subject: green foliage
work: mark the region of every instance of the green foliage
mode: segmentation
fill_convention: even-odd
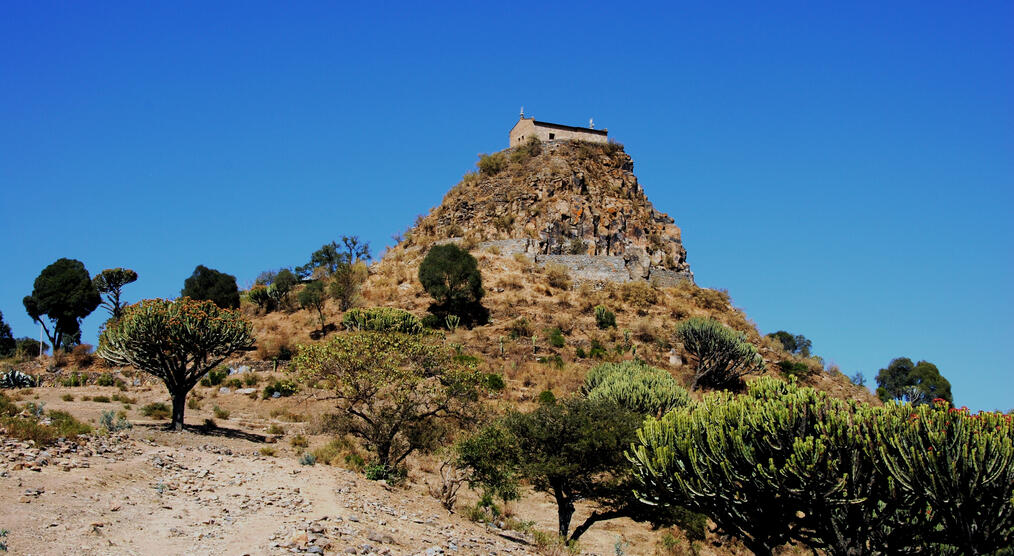
[[[227,369],[220,367],[210,370],[200,381],[200,385],[206,387],[218,386],[224,382],[228,375]]]
[[[80,321],[91,313],[101,302],[101,298],[83,264],[77,260],[62,258],[45,268],[35,280],[32,294],[25,297],[23,301],[27,314],[36,322],[41,324],[54,348],[65,348],[79,343],[80,335]],[[52,332],[43,319],[44,315],[52,324]]]
[[[420,265],[418,277],[424,288],[434,300],[434,304],[430,307],[430,311],[438,316],[457,315],[465,325],[484,324],[488,319],[488,311],[481,306],[481,300],[484,295],[481,276],[476,259],[465,250],[453,244],[445,244],[432,247]]]
[[[557,502],[560,536],[567,536],[574,511],[574,502],[579,499],[594,499],[606,505],[624,497],[625,490],[624,479],[629,468],[623,452],[633,439],[642,418],[611,403],[577,397],[554,403],[543,403],[530,413],[511,412],[501,419],[462,441],[458,448],[459,465],[469,470],[469,482],[507,499],[516,497],[518,481],[525,480],[538,491],[551,494]],[[574,532],[574,540],[595,521],[615,516],[606,512],[596,514]]]
[[[950,384],[948,380],[941,375],[938,368],[933,364],[926,361],[920,361],[915,365],[909,358],[897,358],[892,360],[887,368],[879,371],[876,379],[878,386],[877,393],[882,401],[895,400],[908,401],[915,405],[923,405],[930,404],[934,399],[939,398],[945,400],[949,403],[953,403]]]
[[[312,466],[316,464],[317,459],[314,454],[309,452],[305,452],[300,456],[299,461],[300,464],[306,466]]]
[[[371,257],[369,243],[361,241],[358,236],[342,236],[340,244],[334,241],[324,245],[312,254],[309,263],[296,270],[307,275],[312,273],[314,269],[321,269],[328,277],[333,276],[343,267],[347,268],[362,262],[368,261]]]
[[[891,476],[893,490],[916,511],[923,511],[928,521],[921,534],[930,542],[953,549],[962,554],[987,554],[1014,545],[1014,426],[1011,415],[994,412],[970,413],[967,408],[951,408],[947,401],[940,399],[913,407],[907,404],[888,406],[876,422],[874,441],[879,448],[878,466]]]
[[[79,373],[75,371],[69,375],[60,380],[61,386],[66,387],[77,387],[84,386],[87,382],[87,377],[83,374]]]
[[[198,301],[184,297],[173,301],[158,299],[146,300],[126,308],[121,318],[109,325],[100,337],[99,356],[115,365],[130,365],[161,379],[167,387],[173,404],[172,427],[182,430],[186,396],[202,377],[236,351],[250,347],[253,343],[250,324],[236,311],[221,308],[211,301]]]
[[[301,346],[294,365],[300,381],[327,389],[337,401],[343,416],[342,431],[364,440],[367,448],[375,452],[380,465],[397,466],[415,450],[431,450],[445,439],[447,424],[471,417],[481,393],[485,391],[485,374],[455,360],[453,351],[422,336],[397,333],[355,332],[338,336],[325,343]]]
[[[344,314],[342,324],[347,330],[389,332],[399,332],[411,334],[420,334],[424,327],[419,319],[407,311],[401,309],[385,307],[375,307],[366,309],[356,308],[350,309]]]
[[[684,321],[677,327],[676,336],[686,350],[695,360],[695,374],[690,390],[696,390],[702,387],[725,388],[734,388],[738,386],[743,375],[763,366],[763,360],[753,345],[749,343],[743,335],[730,329],[714,319],[695,317]]]
[[[678,384],[671,374],[667,371],[649,366],[641,361],[634,360],[617,363],[604,363],[592,368],[586,376],[582,391],[589,399],[608,401],[640,415],[648,415],[659,417],[674,409],[685,407],[691,403],[689,393]]]
[[[597,325],[600,329],[615,328],[616,324],[615,314],[603,305],[598,305],[594,307],[594,313]]]
[[[392,485],[397,485],[404,481],[407,476],[407,472],[405,468],[400,466],[393,467],[382,463],[378,463],[365,466],[364,473],[367,479],[376,481],[383,480]]]
[[[967,410],[948,410],[947,402],[913,407],[907,404],[876,408],[831,397],[825,393],[764,377],[750,384],[747,395],[736,397],[724,392],[708,394],[702,402],[671,412],[659,420],[647,419],[631,452],[641,497],[661,507],[679,504],[708,515],[725,533],[736,535],[757,554],[770,554],[773,547],[798,540],[832,555],[879,553],[989,553],[1010,544],[1014,530],[1014,437],[1010,415],[994,414],[969,415]]]
[[[125,305],[121,300],[122,288],[126,285],[135,282],[138,278],[137,273],[130,269],[115,268],[104,270],[92,279],[93,287],[105,297],[101,304],[110,314],[112,318],[119,318]]]
[[[546,336],[550,345],[555,348],[562,348],[565,346],[566,342],[561,329],[557,327],[546,329]]]
[[[198,265],[191,276],[185,280],[184,287],[181,291],[181,297],[187,297],[194,300],[209,300],[222,309],[237,309],[240,305],[240,298],[235,276],[223,273],[217,270],[208,268],[202,265]]]
[[[140,408],[142,415],[158,420],[163,420],[169,418],[170,414],[170,409],[168,405],[162,402],[152,402]]]
[[[590,347],[587,356],[593,359],[604,359],[608,354],[607,349],[602,344],[599,340],[592,339]]]
[[[123,414],[118,414],[112,410],[102,412],[99,421],[101,427],[110,432],[115,432],[132,429],[132,425]]]
[[[516,340],[520,338],[528,338],[532,336],[533,332],[533,328],[527,318],[521,317],[511,322],[508,327],[508,335],[512,340]]]
[[[7,358],[15,356],[17,348],[17,341],[13,338],[11,327],[4,321],[2,312],[0,312],[0,358]]]
[[[323,312],[326,301],[326,297],[324,293],[324,284],[320,281],[314,281],[306,285],[298,294],[298,300],[301,307],[309,311],[316,310],[321,326],[321,334],[325,336],[327,331],[325,318]]]
[[[15,340],[16,344],[15,351],[15,357],[31,358],[44,354],[48,351],[50,346],[33,338],[23,337]]]
[[[275,300],[277,305],[281,306],[288,303],[288,297],[294,286],[298,284],[299,280],[293,272],[287,268],[283,268],[276,273],[271,284],[271,288],[270,293]]]
[[[41,404],[34,406],[30,404],[25,408],[31,410],[32,414],[26,417],[11,415],[4,418],[0,412],[0,427],[6,428],[8,437],[26,441],[30,440],[41,446],[53,444],[60,438],[73,439],[91,432],[91,427],[79,421],[67,412],[55,410],[50,411],[44,417]]]
[[[279,397],[287,397],[293,395],[298,391],[299,387],[296,382],[289,380],[274,380],[263,388],[262,398],[267,399],[275,397],[276,392]]]
[[[515,147],[510,150],[510,162],[517,164],[521,164],[529,159],[539,155],[542,151],[541,142],[536,136],[532,136],[523,144]]]
[[[230,415],[229,411],[217,405],[213,405],[213,412],[216,418],[221,419],[228,419]]]
[[[552,404],[556,403],[557,399],[554,393],[550,390],[542,390],[538,395],[535,400],[540,404]]]
[[[339,304],[340,310],[345,311],[349,309],[358,302],[361,287],[368,277],[368,270],[365,263],[361,261],[351,263],[341,263],[331,275],[331,280],[329,286],[329,293]]]
[[[812,346],[812,342],[802,335],[794,335],[785,331],[782,330],[766,335],[779,341],[787,352],[804,357],[810,357]]]
[[[275,299],[273,295],[271,295],[271,286],[255,285],[247,292],[247,298],[253,303],[265,311],[270,312],[275,309]]]
[[[494,176],[506,169],[508,162],[506,154],[502,152],[491,154],[481,154],[479,160],[476,165],[483,176]]]
[[[502,375],[495,373],[489,373],[485,375],[485,388],[491,392],[500,392],[506,388],[506,384]]]
[[[777,364],[783,375],[789,378],[800,378],[810,373],[810,369],[806,364],[799,362],[795,362],[787,360],[783,360]]]

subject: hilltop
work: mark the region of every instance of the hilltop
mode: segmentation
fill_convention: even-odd
[[[778,342],[761,334],[743,311],[733,306],[728,292],[696,287],[679,230],[672,218],[654,208],[634,174],[632,158],[616,143],[557,142],[531,143],[479,158],[478,171],[468,173],[446,194],[441,204],[422,217],[371,267],[361,294],[360,305],[396,307],[424,316],[431,300],[417,278],[419,265],[431,245],[452,242],[470,250],[478,261],[486,293],[482,303],[490,310],[490,323],[470,330],[460,329],[447,335],[465,351],[480,357],[488,371],[502,373],[508,380],[508,399],[529,400],[545,388],[563,396],[577,389],[587,369],[604,360],[640,358],[687,380],[687,356],[672,337],[677,322],[692,316],[709,316],[746,335],[765,358],[768,374],[779,374],[778,361],[805,364],[806,372],[796,372],[799,381],[844,397],[873,401],[867,389],[855,386],[835,368],[826,369],[818,357],[805,358],[787,353]],[[259,347],[250,357],[268,360],[295,350],[296,344],[306,342],[318,324],[310,313],[301,311],[261,314],[248,305]],[[616,314],[617,327],[602,330],[596,324],[593,308],[603,304]],[[341,323],[341,312],[331,303],[324,311],[328,322]]]

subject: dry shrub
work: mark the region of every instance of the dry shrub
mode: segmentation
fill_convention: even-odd
[[[569,270],[566,266],[559,264],[547,264],[544,270],[548,284],[554,288],[566,290],[571,288],[571,279]]]
[[[515,253],[513,256],[514,261],[518,263],[522,271],[526,273],[530,273],[534,270],[534,266],[532,260],[524,254],[520,253]]]
[[[480,241],[479,236],[474,232],[468,232],[462,240],[459,245],[463,249],[467,251],[471,251],[475,249],[478,245]]]
[[[501,277],[496,283],[496,287],[506,290],[520,290],[524,288],[524,283],[522,277],[517,274],[512,273]]]
[[[620,286],[620,298],[626,303],[634,307],[641,309],[647,309],[655,306],[658,302],[658,291],[645,281],[637,280],[625,283]]]
[[[648,343],[655,342],[662,334],[660,328],[649,318],[639,318],[632,326],[633,337],[642,342]]]

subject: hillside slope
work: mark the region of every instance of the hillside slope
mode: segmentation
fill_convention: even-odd
[[[747,335],[768,362],[766,374],[778,374],[777,361],[803,362],[810,371],[798,377],[802,382],[841,396],[874,401],[867,389],[855,386],[836,369],[825,369],[819,358],[802,359],[785,352],[779,343],[763,336],[742,311],[734,307],[727,293],[695,286],[678,229],[671,218],[653,208],[633,174],[631,158],[617,145],[557,142],[508,150],[481,158],[480,172],[470,173],[445,196],[443,203],[421,219],[372,266],[360,300],[360,305],[398,307],[423,316],[431,301],[418,280],[418,266],[430,246],[451,241],[471,250],[479,263],[492,321],[487,325],[446,334],[464,351],[481,357],[488,371],[502,373],[508,380],[508,400],[530,400],[545,388],[562,396],[577,389],[587,369],[602,361],[641,358],[686,380],[690,377],[686,354],[672,336],[678,322],[691,316],[710,316]],[[318,324],[316,316],[302,310],[259,314],[250,306],[259,350],[250,356],[269,359],[308,340]],[[616,313],[617,327],[603,330],[596,325],[593,307],[603,304]],[[340,323],[341,314],[331,302],[325,310],[329,323]]]

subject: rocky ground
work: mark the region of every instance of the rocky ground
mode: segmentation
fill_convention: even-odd
[[[217,428],[196,427],[181,433],[165,431],[165,421],[153,421],[140,414],[140,405],[165,399],[162,390],[145,385],[129,388],[134,405],[97,403],[89,398],[120,392],[113,387],[43,387],[11,393],[21,403],[29,401],[68,412],[97,428],[101,412],[121,408],[134,424],[131,430],[110,434],[93,434],[42,448],[0,435],[0,528],[10,531],[6,539],[11,554],[428,554],[563,554],[563,549],[538,547],[532,534],[470,521],[464,514],[476,496],[463,487],[455,513],[449,513],[429,492],[428,484],[440,480],[433,460],[413,460],[407,482],[397,487],[366,479],[362,473],[327,465],[301,465],[291,438],[306,434],[311,448],[326,443],[328,437],[308,434],[307,423],[290,421],[294,414],[313,414],[324,410],[297,399],[257,400],[239,394],[221,394],[218,387],[197,389],[204,398],[201,409],[188,410],[187,423],[202,423],[218,405],[231,411],[231,418],[219,418]],[[582,538],[581,551],[590,554],[613,554],[618,541],[626,554],[653,554],[660,533],[625,519],[597,524]],[[555,506],[547,496],[531,494],[512,506],[516,519],[531,522],[534,530],[552,532],[556,524]],[[270,424],[285,427],[281,435],[264,434]],[[574,520],[580,521],[591,509],[581,506]]]

